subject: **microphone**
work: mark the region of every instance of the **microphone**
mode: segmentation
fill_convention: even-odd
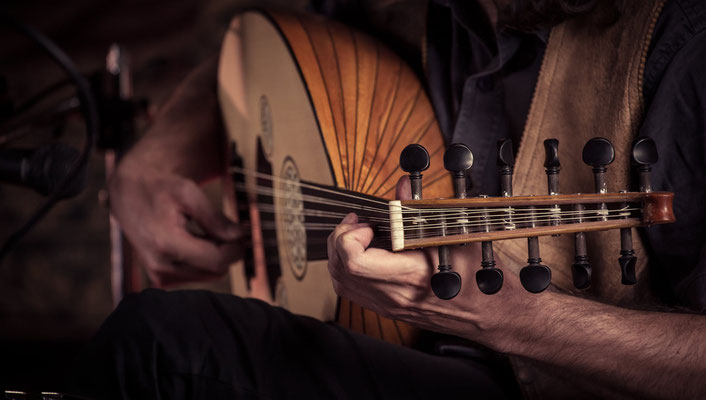
[[[68,175],[72,167],[80,155],[76,149],[63,143],[50,143],[35,149],[14,149],[0,150],[0,181],[28,187],[45,196],[51,195],[59,189],[59,185]],[[66,187],[59,197],[63,199],[75,196],[81,192],[85,185],[85,167]]]

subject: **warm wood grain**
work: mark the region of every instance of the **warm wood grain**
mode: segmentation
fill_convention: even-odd
[[[625,193],[608,193],[602,194],[598,193],[584,194],[525,196],[503,197],[471,198],[461,199],[448,198],[444,199],[412,200],[401,201],[402,206],[413,208],[459,208],[508,207],[560,205],[577,204],[587,204],[632,202],[647,202],[653,210],[655,221],[673,222],[674,216],[670,212],[674,194],[670,192],[627,192]]]
[[[673,193],[665,193],[663,192],[653,196],[648,196],[643,199],[644,204],[642,213],[643,217],[643,223],[649,225],[675,221],[676,219],[673,210]]]
[[[419,143],[429,151],[431,158],[431,168],[425,172],[424,194],[432,198],[448,196],[453,193],[449,176],[443,167],[444,142],[430,103],[416,75],[391,51],[367,36],[337,23],[313,16],[297,16],[274,13],[268,13],[286,40],[299,67],[312,102],[338,187],[389,199],[394,198],[396,181],[405,173],[398,166],[399,155],[404,147],[411,143]],[[398,344],[413,345],[418,334],[416,330],[402,323],[383,318],[341,298],[338,323],[354,330]]]
[[[487,232],[478,232],[460,235],[436,236],[425,238],[409,239],[405,238],[404,243],[399,250],[459,244],[473,242],[494,241],[539,236],[559,235],[569,233],[599,231],[645,226],[674,222],[675,218],[672,207],[674,194],[670,192],[630,192],[624,193],[530,196],[454,199],[419,200],[401,201],[403,206],[422,209],[437,208],[501,208],[531,206],[542,206],[580,204],[615,203],[637,203],[641,205],[640,218],[617,219],[606,221],[598,221],[564,224],[553,226],[541,226],[533,228],[521,228],[513,230],[503,230]]]

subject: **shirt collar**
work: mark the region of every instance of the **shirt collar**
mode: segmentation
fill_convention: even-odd
[[[521,46],[523,41],[530,39],[533,35],[546,45],[549,35],[550,29],[542,29],[529,33],[521,32],[510,29],[503,29],[495,33],[495,45],[498,52],[487,65],[478,72],[472,75],[476,77],[494,73],[500,70],[515,54]],[[454,18],[460,26],[468,32],[469,38],[481,47],[490,55],[491,51],[473,28],[478,23],[473,21],[473,12],[479,8],[478,4],[470,4],[473,0],[431,0],[438,4],[450,8]]]

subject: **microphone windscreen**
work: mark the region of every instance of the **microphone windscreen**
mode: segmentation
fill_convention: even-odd
[[[59,185],[70,173],[72,168],[80,156],[79,151],[69,145],[62,143],[51,143],[38,148],[32,155],[26,179],[27,184],[35,190],[44,195],[51,195],[59,189]],[[62,192],[61,198],[67,198],[75,196],[81,192],[85,186],[85,180],[86,172],[84,167]]]

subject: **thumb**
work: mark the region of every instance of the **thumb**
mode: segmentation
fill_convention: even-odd
[[[232,242],[242,237],[242,233],[240,227],[229,219],[214,207],[197,185],[190,182],[185,182],[177,193],[177,197],[188,217],[192,219],[205,231],[206,235],[224,242]]]
[[[399,179],[396,185],[396,200],[412,200],[411,187],[411,183],[409,177],[406,175],[402,175]]]

